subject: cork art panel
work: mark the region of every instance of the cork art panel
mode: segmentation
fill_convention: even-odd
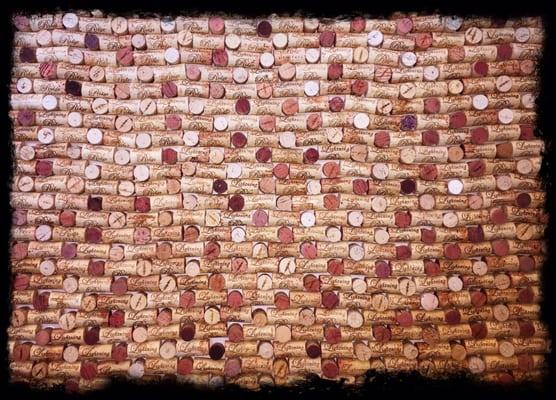
[[[152,381],[168,375],[204,386],[234,383],[253,389],[265,384],[289,385],[310,374],[357,383],[367,370],[417,370],[433,376],[462,370],[477,378],[505,382],[540,378],[548,345],[547,331],[539,319],[539,270],[543,263],[544,195],[538,176],[543,142],[535,135],[536,62],[542,51],[543,30],[537,18],[504,21],[431,15],[397,15],[387,19],[360,18],[331,20],[272,16],[255,19],[221,16],[136,18],[87,12],[15,16],[11,102],[15,162],[11,198],[14,219],[11,231],[12,313],[8,344],[12,379],[46,386],[61,385],[72,391],[100,388],[114,375]]]

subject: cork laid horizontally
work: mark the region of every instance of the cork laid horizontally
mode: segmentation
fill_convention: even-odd
[[[535,134],[536,65],[542,52],[543,30],[540,19],[501,20],[430,15],[394,15],[389,18],[322,19],[270,16],[253,19],[223,16],[139,18],[105,15],[97,11],[15,17],[10,115],[15,162],[11,196],[14,217],[11,232],[12,310],[8,344],[12,380],[47,387],[61,385],[70,391],[102,388],[114,375],[147,382],[169,377],[205,386],[236,384],[247,388],[297,383],[309,374],[358,384],[368,369],[394,372],[416,370],[432,377],[463,371],[473,377],[500,382],[539,380],[550,341],[539,316],[539,272],[544,260],[545,195],[538,177],[544,143]]]

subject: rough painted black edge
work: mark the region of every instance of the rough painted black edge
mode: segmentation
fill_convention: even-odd
[[[200,389],[190,385],[176,384],[170,379],[158,384],[140,384],[127,381],[116,381],[106,389],[86,394],[69,396],[61,388],[47,391],[32,389],[26,385],[9,383],[7,344],[7,328],[11,311],[10,303],[11,277],[9,266],[9,240],[11,220],[11,209],[9,205],[9,189],[13,174],[12,167],[13,155],[10,138],[11,122],[8,116],[11,61],[11,47],[13,35],[11,14],[52,13],[58,10],[95,9],[126,15],[194,15],[207,12],[226,15],[261,16],[272,14],[309,15],[323,18],[328,17],[363,15],[387,18],[392,12],[402,11],[467,16],[475,15],[502,18],[515,18],[525,16],[542,16],[546,35],[545,46],[539,69],[541,87],[537,101],[538,111],[537,133],[545,140],[546,149],[540,174],[547,192],[546,211],[554,215],[556,207],[554,182],[556,174],[554,139],[551,124],[556,88],[556,25],[546,1],[535,0],[492,3],[462,0],[429,1],[369,0],[358,1],[346,0],[333,1],[321,0],[316,2],[279,0],[242,4],[238,1],[191,0],[168,2],[164,0],[110,0],[82,1],[76,2],[53,0],[47,1],[7,0],[9,11],[3,14],[1,44],[4,57],[2,64],[2,105],[5,111],[1,114],[0,177],[0,228],[4,239],[0,245],[1,275],[0,280],[1,354],[2,364],[0,382],[9,392],[2,393],[14,399],[54,399],[79,398],[86,399],[101,398],[140,399],[204,397],[208,399],[274,399],[295,397],[304,399],[349,398],[358,399],[387,396],[403,396],[407,398],[451,398],[506,399],[545,398],[556,388],[555,355],[551,351],[547,356],[549,372],[542,384],[523,383],[505,386],[477,381],[464,374],[433,380],[414,373],[369,373],[364,385],[353,389],[315,377],[304,384],[288,388],[264,388],[256,392],[247,391],[230,385],[220,389]],[[541,278],[544,296],[541,306],[541,317],[549,328],[550,338],[554,338],[556,316],[554,304],[556,287],[555,254],[552,250],[556,244],[556,223],[551,219],[546,230],[548,254]]]

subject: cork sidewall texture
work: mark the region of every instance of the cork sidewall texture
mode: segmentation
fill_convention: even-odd
[[[252,390],[264,385],[288,386],[311,375],[357,385],[369,369],[390,372],[417,371],[430,377],[462,371],[489,382],[537,381],[542,378],[550,339],[538,313],[541,297],[539,271],[546,255],[543,233],[548,219],[543,209],[546,196],[538,176],[544,144],[535,131],[536,68],[544,33],[540,18],[507,20],[410,15],[387,18],[322,19],[297,17],[242,18],[209,16],[166,18],[131,18],[87,12],[15,16],[10,112],[15,160],[11,198],[13,213],[11,234],[12,314],[8,334],[11,380],[43,387],[63,385],[69,392],[99,389],[116,375],[152,382],[168,376],[204,387],[233,383]]]

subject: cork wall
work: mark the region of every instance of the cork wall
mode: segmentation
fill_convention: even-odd
[[[204,387],[232,383],[248,388],[297,383],[309,374],[356,385],[367,370],[418,371],[433,377],[461,370],[484,380],[501,382],[537,380],[542,376],[549,335],[539,318],[539,271],[544,261],[545,196],[538,177],[543,146],[535,131],[536,64],[542,52],[543,29],[537,17],[504,21],[434,15],[408,15],[389,18],[322,19],[270,16],[253,19],[221,16],[134,18],[87,12],[15,16],[10,112],[15,159],[11,198],[13,221],[11,230],[12,314],[8,330],[11,379],[41,386],[64,386],[69,392],[102,388],[113,375],[155,381],[169,375]]]

